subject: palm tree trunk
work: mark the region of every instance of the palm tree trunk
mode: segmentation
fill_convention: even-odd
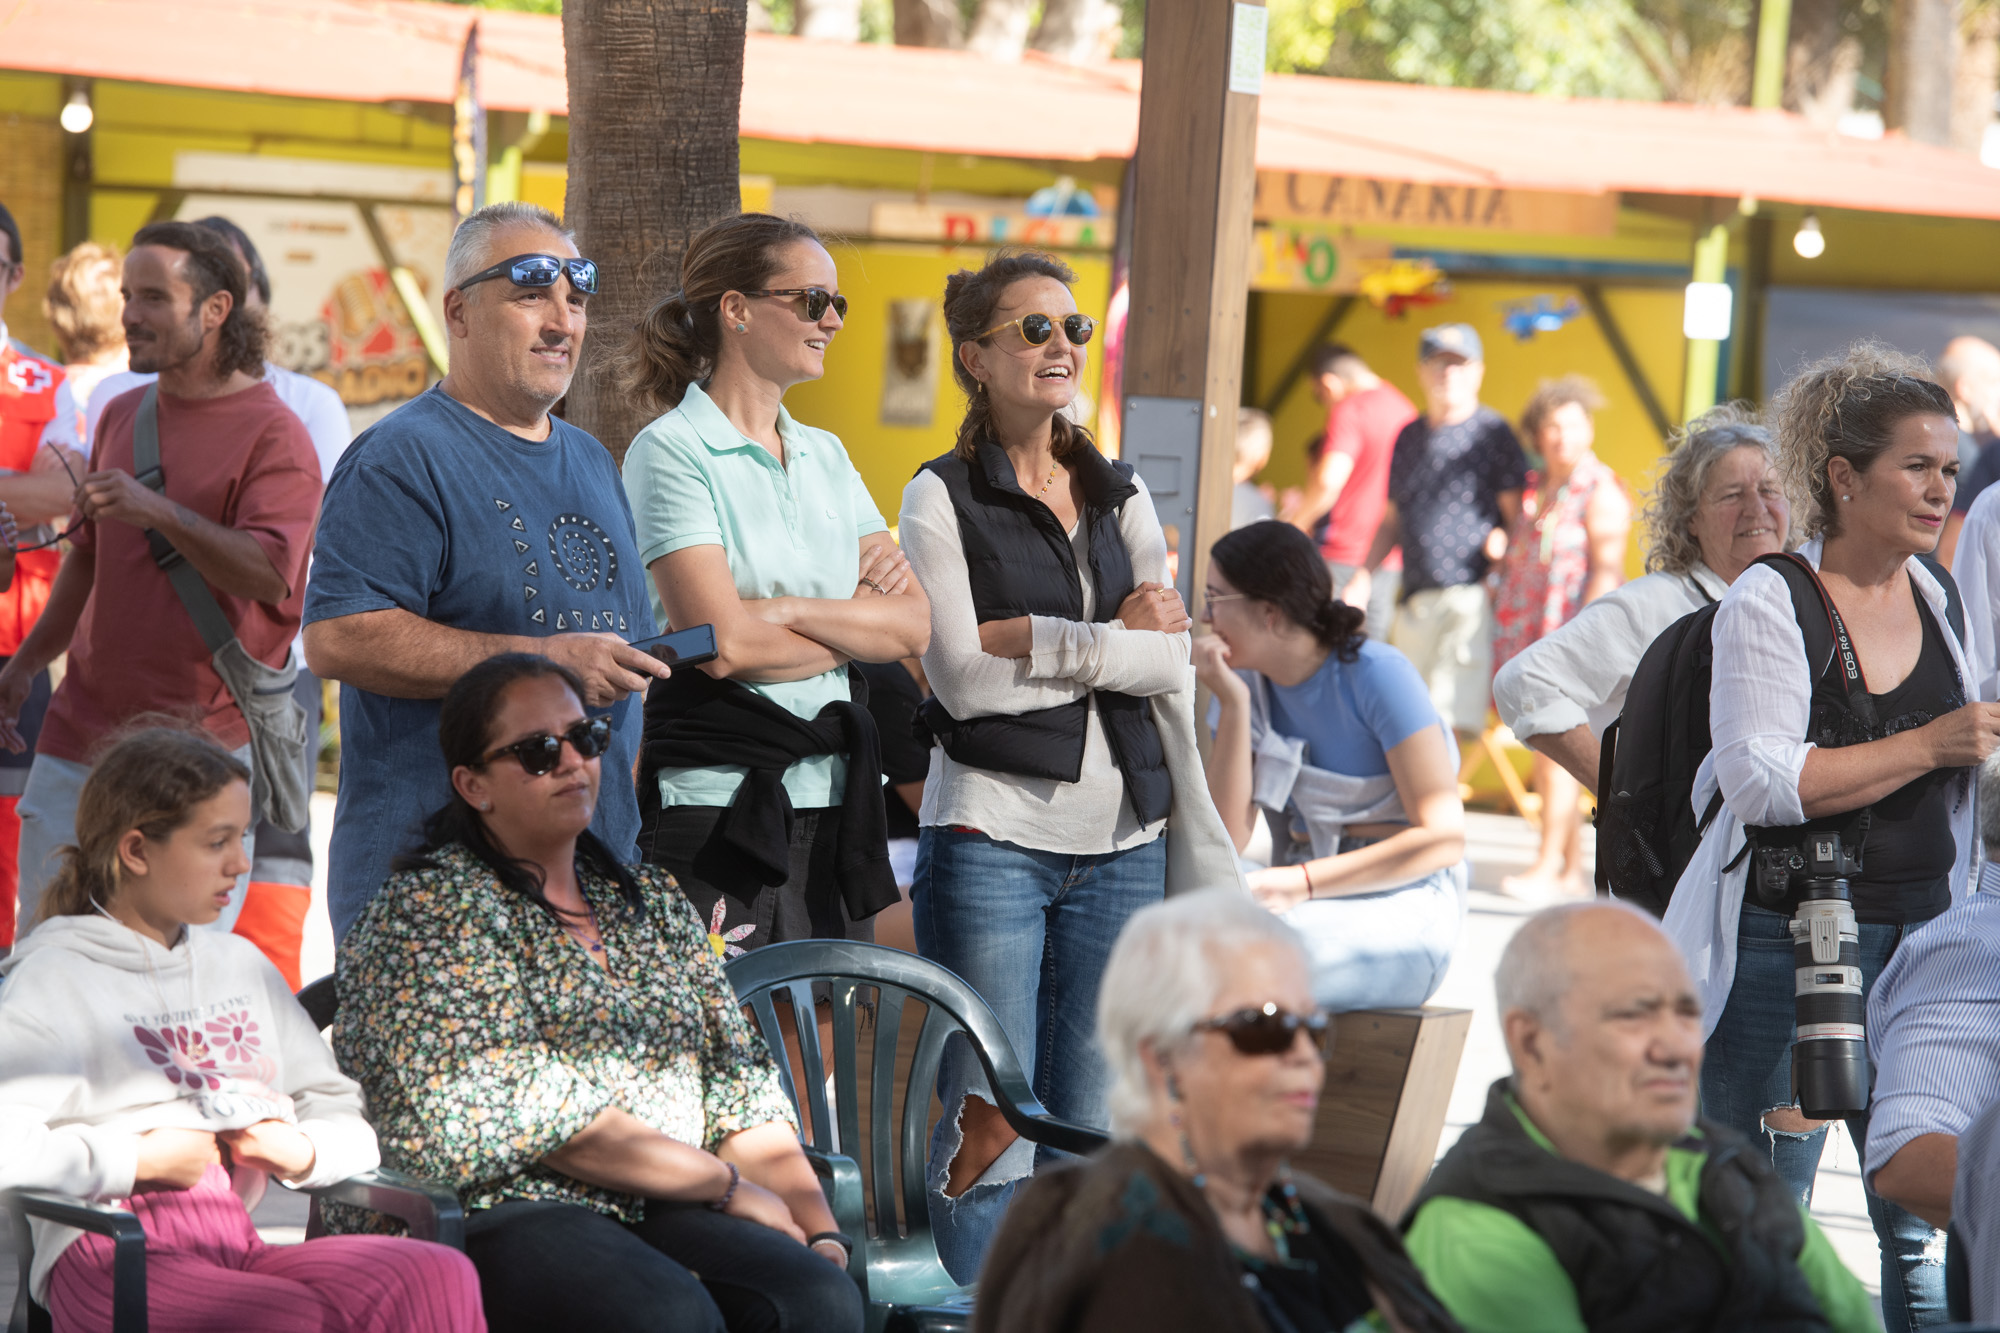
[[[1032,17],[1031,0],[981,0],[965,41],[968,48],[990,59],[1017,62],[1026,48]]]
[[[893,34],[897,45],[943,48],[961,48],[965,43],[964,23],[955,0],[893,0]]]
[[[600,439],[618,460],[650,415],[618,388],[612,362],[640,313],[676,285],[684,246],[700,229],[740,209],[738,138],[746,17],[745,4],[693,0],[566,0],[562,12],[569,104],[568,179],[565,222],[576,231],[580,250],[600,265],[600,292],[591,299],[584,355],[566,402],[565,418]]]
[[[1032,42],[1033,49],[1072,64],[1094,63],[1108,56],[1107,40],[1119,17],[1117,6],[1110,0],[1046,0],[1042,17]]]
[[[1888,129],[1901,129],[1916,141],[1942,145],[1950,143],[1954,78],[1953,71],[1959,24],[1959,6],[1956,0],[1894,0],[1890,16],[1890,38],[1885,77],[1884,123]]]
[[[1981,150],[1987,128],[1994,118],[1996,85],[2000,85],[2000,0],[1966,0],[1960,32],[1955,71],[1951,130],[1952,147],[1977,156]]]

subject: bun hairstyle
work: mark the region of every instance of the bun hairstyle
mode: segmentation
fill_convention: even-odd
[[[1238,592],[1276,608],[1292,622],[1304,628],[1343,662],[1355,662],[1365,638],[1365,611],[1334,600],[1328,569],[1314,541],[1289,523],[1263,519],[1227,533],[1211,547],[1211,561]]]
[[[549,678],[561,680],[581,706],[585,692],[581,680],[566,667],[538,654],[504,653],[483,660],[464,673],[447,691],[440,706],[439,743],[447,768],[478,767],[494,747],[493,724],[509,689],[520,681]],[[546,899],[544,871],[532,863],[509,855],[493,840],[482,817],[454,787],[449,802],[424,819],[422,846],[393,860],[392,871],[438,869],[435,854],[454,845],[462,846],[494,874],[502,887],[525,898],[560,923],[565,914]],[[620,895],[628,921],[644,916],[643,892],[632,874],[588,828],[577,837],[577,863],[611,880]]]
[[[1888,448],[1895,429],[1910,417],[1933,415],[1957,420],[1951,395],[1933,379],[1929,364],[1874,340],[1853,343],[1844,354],[1822,360],[1799,373],[1774,399],[1771,412],[1779,462],[1806,537],[1839,535],[1839,515],[1827,469],[1833,458],[1843,458],[1864,474]]]
[[[781,266],[780,250],[797,242],[822,243],[817,231],[804,223],[763,213],[745,213],[720,220],[693,237],[682,258],[679,288],[653,304],[639,320],[617,359],[617,375],[624,387],[658,413],[678,406],[690,385],[703,383],[712,375],[722,339],[718,307],[725,294],[763,289]]]
[[[188,822],[194,809],[235,781],[250,782],[249,770],[204,733],[163,723],[157,716],[140,729],[125,734],[100,753],[83,785],[77,802],[75,844],[60,848],[58,868],[44,891],[36,922],[60,916],[88,915],[111,902],[122,878],[118,843],[135,827],[150,840],[163,840]]]
[[[968,398],[967,412],[958,430],[953,452],[964,460],[973,458],[979,439],[993,437],[990,401],[978,380],[964,366],[959,349],[993,327],[995,314],[1011,285],[1023,279],[1045,277],[1072,287],[1077,277],[1061,260],[1039,251],[997,254],[979,271],[961,269],[947,278],[943,308],[947,330],[952,342],[951,364],[954,378]],[[1095,444],[1090,432],[1060,413],[1052,421],[1052,453],[1060,460]]]

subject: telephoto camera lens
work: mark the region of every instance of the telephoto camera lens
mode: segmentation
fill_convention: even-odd
[[[1838,834],[1808,835],[1801,898],[1789,926],[1795,950],[1795,1043],[1793,1049],[1792,1086],[1804,1115],[1816,1119],[1842,1118],[1867,1110],[1869,1092],[1869,1067],[1866,1049],[1865,1008],[1856,919],[1851,904],[1848,874],[1859,874],[1859,862],[1844,854]]]

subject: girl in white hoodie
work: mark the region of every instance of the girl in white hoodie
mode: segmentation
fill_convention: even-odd
[[[43,900],[40,921],[0,971],[0,1187],[42,1188],[130,1207],[147,1230],[150,1323],[153,1330],[444,1333],[484,1329],[476,1273],[462,1254],[441,1245],[384,1237],[328,1237],[289,1247],[266,1246],[256,1235],[242,1196],[257,1197],[268,1174],[297,1189],[321,1186],[376,1167],[380,1158],[357,1085],[345,1076],[277,971],[248,940],[190,928],[216,919],[245,864],[241,838],[252,815],[247,771],[205,736],[163,728],[136,732],[106,751],[81,790],[76,837]],[[112,1250],[105,1238],[37,1221],[31,1288],[62,1332],[111,1328]]]

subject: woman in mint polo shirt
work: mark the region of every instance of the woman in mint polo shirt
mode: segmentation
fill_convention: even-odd
[[[844,324],[834,261],[809,226],[763,214],[745,214],[716,223],[692,240],[683,259],[680,288],[655,304],[640,322],[623,356],[626,385],[664,412],[634,438],[623,474],[661,623],[675,629],[713,624],[720,656],[699,669],[683,669],[649,693],[640,770],[641,856],[674,874],[720,949],[732,953],[791,938],[871,938],[871,915],[899,899],[886,854],[878,739],[849,661],[891,661],[921,655],[929,639],[929,605],[837,436],[796,422],[781,404],[790,386],[822,377],[826,348]]]

